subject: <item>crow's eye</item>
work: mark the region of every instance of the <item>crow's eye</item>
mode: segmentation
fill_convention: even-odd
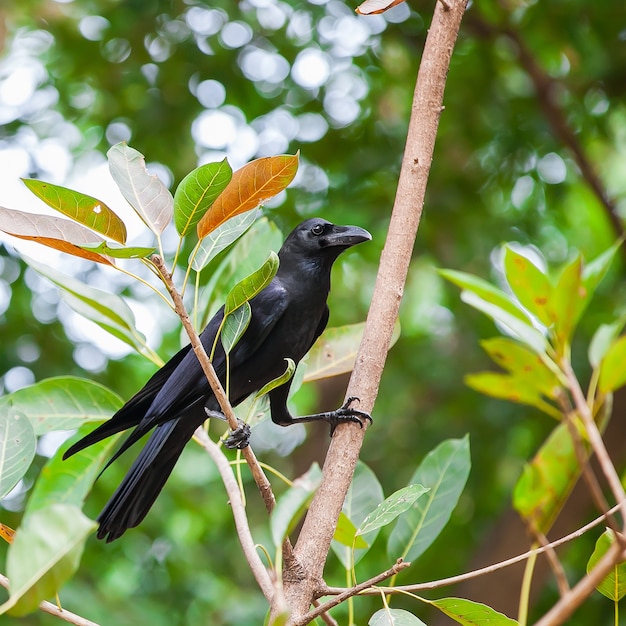
[[[324,226],[321,224],[316,224],[311,228],[311,232],[315,235],[317,236],[321,235],[324,231]]]

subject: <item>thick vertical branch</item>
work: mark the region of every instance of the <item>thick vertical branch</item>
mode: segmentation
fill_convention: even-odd
[[[347,393],[361,398],[360,408],[370,412],[374,404],[402,295],[422,210],[442,105],[448,68],[467,0],[454,0],[445,4],[437,3],[423,54],[414,95],[412,111],[397,192],[386,241],[382,254],[374,293],[355,367]],[[364,433],[356,424],[338,427],[325,460],[323,479],[309,510],[294,551],[304,574],[304,579],[284,581],[284,595],[294,621],[305,614],[314,598],[322,591],[322,573],[338,517],[355,469]]]

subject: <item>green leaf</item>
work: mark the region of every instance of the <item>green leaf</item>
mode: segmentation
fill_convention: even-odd
[[[608,271],[617,252],[623,244],[623,240],[619,240],[610,248],[585,266],[582,272],[582,282],[585,292],[583,305],[580,314],[582,313],[594,294],[599,284]]]
[[[316,341],[306,357],[306,369],[304,377],[305,382],[331,377],[352,371],[365,325],[364,322],[326,329]],[[391,342],[393,346],[400,335],[400,323],[396,322]]]
[[[401,609],[393,609],[388,607],[379,610],[372,615],[368,622],[368,626],[426,626],[422,621],[412,614],[405,610]]]
[[[352,524],[358,526],[364,521],[366,517],[384,498],[383,490],[374,472],[363,462],[358,461],[355,470],[354,476],[343,505],[342,512]],[[352,544],[348,547],[333,539],[331,547],[346,569],[351,568],[353,558],[355,564],[367,553],[369,547],[362,548],[357,545],[353,555],[351,550]],[[368,542],[370,546],[374,543],[380,529],[376,529],[368,535]],[[357,541],[362,538],[357,537]]]
[[[549,306],[552,294],[552,286],[548,278],[530,259],[506,246],[504,246],[504,267],[507,280],[512,290],[524,307],[538,318],[548,328],[552,323]]]
[[[176,189],[174,196],[174,219],[177,231],[181,236],[185,236],[201,219],[213,204],[217,198],[226,187],[232,178],[232,170],[226,158],[220,162],[208,163],[197,168],[185,176]]]
[[[443,598],[427,602],[436,607],[448,616],[458,623],[464,626],[513,626],[519,623],[492,608],[484,604],[460,598]]]
[[[56,377],[47,379],[3,397],[0,402],[3,412],[5,405],[10,405],[23,414],[27,415],[37,436],[56,430],[67,430],[79,428],[86,422],[100,421],[108,418],[122,406],[123,402],[119,396],[107,388],[91,380],[74,377]]]
[[[255,400],[267,394],[273,389],[278,387],[284,384],[292,378],[296,369],[295,362],[290,358],[285,358],[287,365],[284,373],[280,376],[264,385],[255,395]]]
[[[462,439],[450,439],[443,442],[428,454],[410,479],[409,484],[420,484],[429,489],[427,497],[420,499],[415,506],[404,513],[399,519],[389,538],[387,549],[388,556],[394,560],[400,557],[408,561],[413,561],[423,553],[433,542],[447,523],[456,505],[466,483],[471,465],[469,445],[469,439],[467,435]]]
[[[226,354],[229,354],[232,349],[237,343],[248,327],[252,316],[250,304],[246,301],[237,309],[225,317],[220,336]]]
[[[190,256],[189,261],[193,269],[198,272],[204,268],[221,252],[227,248],[245,233],[254,223],[258,218],[260,210],[253,210],[234,217],[230,219],[221,226],[207,235],[204,239],[200,241],[197,249],[193,251]]]
[[[527,385],[535,389],[541,394],[549,398],[556,398],[561,386],[559,379],[553,370],[548,367],[543,359],[520,343],[505,337],[498,337],[481,341],[481,346],[497,364],[512,374],[515,378],[523,380]]]
[[[399,516],[413,506],[418,499],[430,489],[418,484],[412,484],[397,491],[380,503],[375,510],[370,513],[360,525],[357,531],[357,535],[363,535],[389,524]]]
[[[36,449],[36,437],[31,423],[23,413],[10,406],[5,401],[0,406],[0,499],[4,498],[15,486],[24,475],[30,466],[35,455]]]
[[[85,244],[78,246],[82,249],[115,258],[129,259],[136,258],[145,258],[153,254],[157,250],[153,247],[127,247],[120,244],[116,244],[112,242],[97,242],[92,244]]]
[[[601,363],[609,349],[623,328],[626,323],[626,316],[623,316],[611,324],[604,324],[598,327],[591,340],[588,350],[588,354],[589,362],[595,370]]]
[[[95,198],[67,188],[32,179],[21,179],[29,190],[42,200],[49,206],[79,223],[103,235],[123,244],[126,240],[126,227],[122,221],[106,204]]]
[[[354,545],[354,548],[367,549],[370,545],[364,540],[362,536],[357,535],[357,528],[342,510],[341,511],[333,537],[333,540],[351,549]]]
[[[578,254],[575,259],[564,267],[554,288],[549,305],[549,314],[554,324],[554,334],[557,340],[557,347],[562,354],[565,347],[571,343],[571,337],[582,312],[585,291],[582,287],[582,257]]]
[[[12,614],[23,615],[36,610],[42,600],[53,596],[78,568],[85,540],[97,525],[73,505],[57,504],[37,511],[25,517],[15,536],[7,554],[7,572],[10,582],[10,597],[0,608],[0,614],[10,610]]]
[[[227,296],[225,304],[224,315],[226,316],[233,312],[245,302],[249,301],[267,286],[275,276],[279,266],[279,262],[278,255],[272,251],[263,265],[257,270],[236,284]]]
[[[205,316],[218,309],[224,302],[232,287],[239,281],[244,279],[250,274],[256,270],[267,260],[268,250],[278,251],[282,245],[283,237],[279,229],[266,218],[262,217],[255,222],[249,230],[240,237],[232,248],[217,265],[210,274],[198,306]],[[204,326],[209,321],[207,316],[200,325]]]
[[[526,380],[519,376],[490,372],[482,372],[464,376],[464,381],[469,387],[488,396],[506,400],[517,403],[533,406],[545,412],[556,419],[560,419],[560,414],[557,408],[545,401],[537,388]]]
[[[568,497],[581,472],[570,433],[566,424],[560,424],[552,432],[530,463],[525,464],[522,474],[515,487],[513,495],[513,506],[523,518],[538,532],[547,533]]]
[[[521,322],[518,318],[499,306],[493,304],[479,297],[472,292],[466,291],[461,292],[461,299],[466,303],[489,316],[495,321],[503,325],[517,338],[539,354],[544,354],[547,349],[547,342],[542,333],[533,327]]]
[[[296,525],[309,505],[322,478],[322,473],[318,464],[314,463],[305,474],[295,480],[292,486],[278,499],[275,507],[271,514],[270,523],[271,535],[276,547],[280,547],[285,538]]]
[[[626,563],[622,562],[614,565],[611,571],[601,582],[596,588],[604,596],[615,602],[620,601],[626,594]],[[593,552],[589,559],[586,570],[588,574],[608,551],[615,541],[614,533],[611,529],[607,529],[598,539]]]
[[[27,264],[60,288],[62,297],[67,304],[78,313],[92,321],[111,334],[142,354],[146,347],[145,337],[136,329],[134,314],[121,297],[92,287],[49,266],[24,256],[23,257]]]
[[[157,176],[149,174],[146,168],[144,155],[122,142],[111,147],[107,153],[109,168],[112,177],[126,200],[148,227],[157,235],[163,232],[171,221],[173,212],[173,197],[167,188]]]
[[[56,504],[74,505],[81,508],[86,497],[90,491],[104,463],[110,456],[121,434],[119,434],[98,442],[65,460],[62,457],[64,451],[73,443],[94,430],[93,422],[85,425],[47,461],[35,484],[27,504],[26,515]]]
[[[602,361],[598,385],[599,389],[602,393],[612,392],[626,384],[626,334],[612,343],[608,349]]]
[[[439,270],[439,273],[445,278],[465,291],[473,293],[479,298],[494,305],[527,325],[532,327],[532,323],[526,313],[505,293],[488,282],[482,279],[470,274],[453,270]]]

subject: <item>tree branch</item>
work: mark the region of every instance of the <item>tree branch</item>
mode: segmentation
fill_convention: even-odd
[[[244,506],[238,484],[228,460],[220,449],[208,436],[204,429],[201,427],[196,430],[194,436],[207,452],[217,467],[229,498],[235,522],[238,537],[246,558],[254,576],[267,600],[271,602],[274,592],[274,587],[267,570],[263,564],[257,552],[255,544],[251,534]]]
[[[410,563],[406,562],[399,558],[396,563],[389,569],[368,580],[358,584],[351,588],[346,589],[327,602],[318,605],[316,608],[305,615],[300,619],[292,622],[294,626],[304,626],[320,615],[350,598],[364,591],[373,587],[384,580],[396,575],[404,569],[410,567]],[[378,589],[376,593],[381,593]]]
[[[46,601],[42,601],[39,606],[40,610],[77,626],[99,626],[98,624],[76,614],[59,607],[51,602]],[[0,586],[9,589],[9,579],[0,573]]]
[[[547,544],[497,563],[466,573],[438,580],[422,583],[384,588],[385,594],[404,593],[412,593],[449,586],[484,575],[492,573],[526,560],[532,556],[541,554],[580,537],[589,530],[606,521],[609,516],[613,514],[621,507],[617,505],[604,514],[593,520],[584,526],[565,536]],[[325,595],[342,594],[349,589],[342,587],[326,587],[324,591]],[[360,591],[361,595],[376,595],[380,594],[380,589]]]
[[[230,403],[186,310],[181,296],[174,284],[172,277],[163,260],[159,255],[153,255],[150,259],[157,269],[174,303],[175,311],[181,320],[194,351],[231,430],[238,429],[238,422]],[[263,499],[268,513],[272,511],[276,502],[270,483],[256,458],[250,446],[247,446],[242,452]],[[290,541],[286,539],[283,546],[283,554],[287,564],[294,563],[293,551]]]
[[[442,106],[448,68],[467,0],[452,0],[444,5],[437,2],[425,46],[415,90],[411,117],[397,191],[385,245],[382,254],[371,306],[347,394],[361,398],[361,409],[372,412],[402,295],[423,206],[424,198]],[[329,449],[324,466],[323,479],[303,524],[294,552],[306,575],[302,581],[284,581],[285,599],[291,611],[292,623],[298,623],[306,614],[312,601],[323,590],[322,574],[337,520],[353,475],[365,431],[351,424],[337,427]]]
[[[175,310],[181,321],[189,338],[192,348],[196,355],[231,430],[237,430],[238,422],[231,405],[195,329],[192,324],[181,297],[174,284],[172,277],[160,256],[153,255],[151,260],[159,272],[164,283],[174,302]],[[275,505],[275,499],[269,482],[250,447],[243,448],[243,455],[249,466],[255,481],[264,500],[269,513]]]

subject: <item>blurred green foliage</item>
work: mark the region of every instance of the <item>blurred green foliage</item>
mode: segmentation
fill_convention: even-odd
[[[308,2],[262,0],[200,2],[88,0],[84,2],[24,0],[0,8],[0,112],[0,154],[24,156],[25,171],[7,173],[58,182],[102,161],[109,146],[126,138],[167,178],[171,189],[200,162],[228,154],[236,167],[252,157],[301,150],[301,174],[281,205],[268,211],[285,231],[305,216],[317,213],[333,221],[359,224],[372,232],[375,243],[346,257],[336,268],[331,296],[331,325],[361,321],[365,316],[395,191],[417,67],[433,6],[421,2],[397,7],[388,17],[355,17],[351,7],[336,0]],[[398,582],[439,578],[465,571],[479,546],[488,546],[523,467],[553,426],[549,419],[531,419],[538,411],[483,397],[462,384],[464,375],[488,366],[478,340],[493,334],[493,324],[464,306],[436,272],[439,267],[454,268],[500,281],[498,252],[501,241],[516,241],[559,265],[572,257],[575,248],[591,259],[612,245],[618,233],[557,128],[564,125],[597,173],[618,217],[625,208],[626,49],[624,45],[626,6],[619,3],[549,0],[544,3],[483,1],[469,7],[452,62],[423,221],[401,311],[402,336],[390,353],[375,411],[375,425],[367,435],[361,457],[376,473],[387,495],[406,484],[420,460],[443,439],[471,434],[472,466],[468,486],[444,533]],[[77,576],[63,589],[61,600],[68,608],[102,624],[260,624],[266,606],[242,560],[225,494],[214,469],[201,451],[190,444],[148,519],[137,529],[112,545],[89,541]],[[0,258],[3,312],[0,318],[0,373],[7,392],[18,374],[28,382],[59,374],[86,374],[128,398],[145,380],[154,367],[136,355],[102,362],[85,337],[76,337],[55,293],[19,264],[8,242]],[[573,360],[582,379],[589,373],[584,351],[592,331],[624,309],[623,263],[617,262],[601,285],[573,341]],[[311,427],[307,441],[284,459],[268,452],[264,459],[294,477],[322,458],[328,433]],[[87,501],[86,512],[93,518],[124,474],[124,462],[103,474]],[[298,409],[336,405],[341,389],[328,385],[301,390]],[[356,568],[361,581],[389,566],[381,539]],[[595,596],[575,615],[578,623],[610,623],[610,607]],[[263,506],[251,487],[248,509],[256,537],[269,544],[269,528]],[[163,344],[153,346],[165,358],[181,344],[172,318],[162,317]],[[550,87],[551,112],[538,96],[531,69],[520,48],[526,51]],[[9,79],[23,67],[35,76],[31,91],[20,102]],[[200,131],[212,121],[237,129],[224,144]],[[593,544],[568,550],[568,566],[582,572]],[[17,527],[24,495],[6,502],[2,522]],[[343,568],[331,554],[326,571],[328,584],[343,585]],[[380,607],[377,598],[356,601],[358,624]],[[59,175],[58,160],[46,156],[52,144],[71,157],[71,164]],[[543,610],[556,599],[555,585],[547,584],[535,611]],[[56,618],[35,614],[8,624],[53,624]],[[427,621],[431,612],[399,598],[393,606],[405,606]],[[78,266],[84,280],[103,280],[88,266]],[[140,300],[142,294],[123,284],[124,293]],[[346,620],[344,607],[334,611],[341,624]],[[307,50],[319,64],[306,65]],[[527,549],[524,536],[513,553]],[[39,457],[29,481],[46,459]],[[318,77],[320,58],[327,76]]]

